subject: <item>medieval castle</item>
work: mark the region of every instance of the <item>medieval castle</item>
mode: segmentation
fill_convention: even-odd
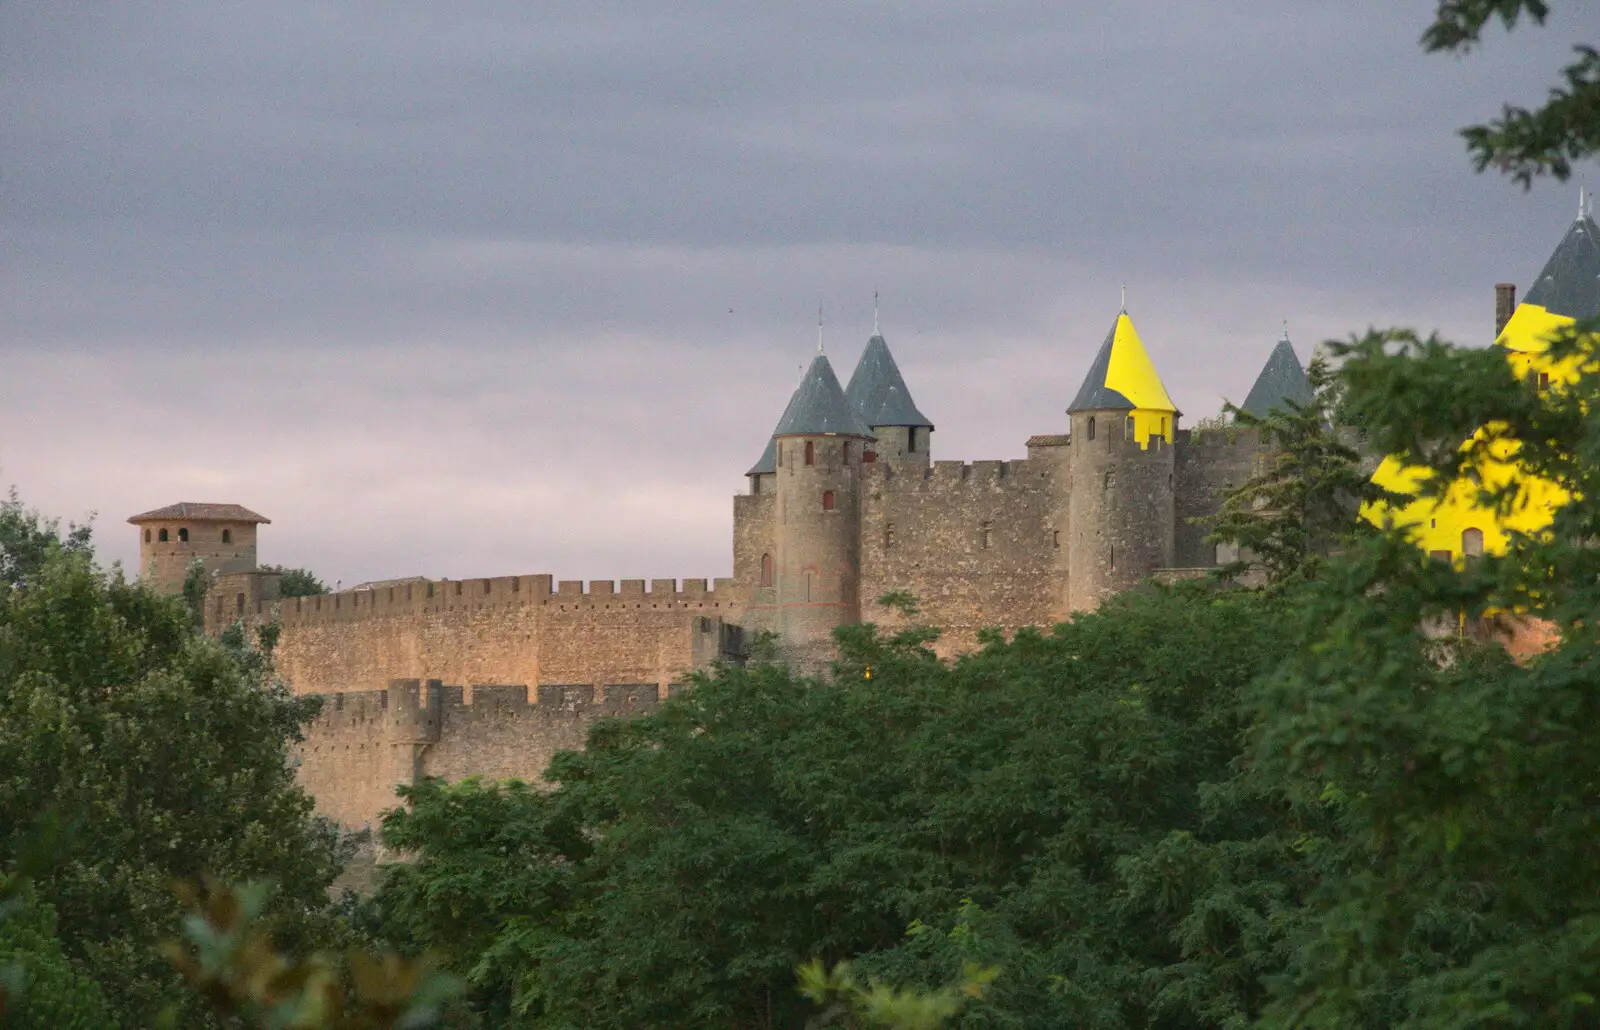
[[[748,475],[748,492],[734,497],[731,579],[553,582],[548,574],[465,580],[398,579],[319,596],[279,598],[277,574],[257,567],[257,528],[270,520],[236,504],[179,503],[131,517],[141,534],[140,573],[158,589],[177,593],[195,560],[212,573],[205,620],[212,631],[237,621],[278,621],[277,668],[293,691],[329,699],[302,750],[300,776],[326,813],[349,825],[369,823],[393,802],[393,786],[422,775],[536,778],[555,750],[581,746],[591,718],[654,706],[687,674],[719,660],[740,660],[756,634],[767,634],[779,657],[804,670],[820,669],[831,655],[833,628],[867,619],[893,627],[901,618],[873,602],[890,591],[907,591],[920,602],[920,620],[941,628],[944,654],[973,649],[980,629],[1051,625],[1147,578],[1179,578],[1219,564],[1202,519],[1216,511],[1225,492],[1248,478],[1264,451],[1251,431],[1185,431],[1128,313],[1121,311],[1097,352],[1058,432],[1031,437],[1023,460],[932,461],[934,424],[917,406],[883,335],[873,334],[845,387],[820,348]],[[1310,386],[1285,334],[1272,352],[1243,405],[1254,413],[1310,397]]]

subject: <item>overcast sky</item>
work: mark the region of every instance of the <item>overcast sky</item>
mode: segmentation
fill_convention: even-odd
[[[1172,395],[1191,421],[1245,394],[1287,318],[1298,351],[1373,324],[1409,324],[1475,343],[1491,336],[1495,281],[1530,282],[1577,212],[1576,184],[1521,190],[1471,169],[1455,131],[1511,102],[1538,103],[1574,44],[1600,35],[1592,6],[1564,3],[1545,28],[1489,32],[1487,47],[1463,59],[1421,53],[1429,0],[1169,3],[613,3],[597,4],[5,3],[0,15],[0,475],[33,506],[74,519],[94,511],[103,557],[137,563],[131,514],[179,500],[237,502],[266,514],[261,560],[310,567],[326,580],[551,573],[566,579],[729,575],[731,503],[815,347],[817,305],[825,307],[827,351],[846,380],[871,328],[873,289],[882,290],[882,327],[944,459],[1021,458],[1028,434],[1063,431],[1064,410],[1117,311],[1119,289]]]

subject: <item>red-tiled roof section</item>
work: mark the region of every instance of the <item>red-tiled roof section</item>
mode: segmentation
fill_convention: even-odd
[[[130,517],[127,521],[133,524],[154,521],[188,520],[197,521],[241,522],[257,524],[270,524],[271,520],[237,504],[179,502]]]

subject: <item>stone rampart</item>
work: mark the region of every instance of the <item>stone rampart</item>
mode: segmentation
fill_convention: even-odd
[[[737,650],[734,630],[725,618],[733,613],[731,580],[719,580],[709,588],[705,580],[645,580],[552,582],[548,575],[453,581],[423,581],[255,604],[254,618],[280,621],[281,631],[276,652],[276,668],[296,693],[328,694],[377,690],[395,676],[462,682],[578,683],[654,683],[659,693],[692,670],[705,667],[726,652]]]
[[[325,695],[322,712],[306,729],[305,739],[296,752],[298,782],[316,799],[318,811],[348,828],[373,827],[383,812],[396,806],[395,788],[432,775],[454,781],[470,776],[538,782],[555,752],[582,748],[589,725],[601,717],[637,714],[654,710],[659,703],[654,683],[542,685],[531,698],[526,685],[445,686],[440,681],[396,680],[383,689]]]
[[[949,655],[976,648],[978,629],[994,627],[1010,630],[1029,625],[1050,625],[1054,620],[1052,598],[1057,526],[1053,522],[1054,463],[1031,460],[965,462],[939,461],[925,469],[901,470],[866,465],[863,478],[862,561],[862,618],[892,628],[905,621],[875,603],[887,591],[910,591],[922,606],[918,621],[942,627],[939,653]]]

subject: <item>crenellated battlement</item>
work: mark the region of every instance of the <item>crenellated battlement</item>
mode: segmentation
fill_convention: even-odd
[[[438,680],[393,680],[385,689],[312,695],[321,699],[323,707],[312,724],[312,734],[365,730],[390,742],[436,743],[444,727],[529,714],[535,710],[588,717],[637,713],[654,709],[660,702],[660,687],[654,683],[616,684],[540,684],[534,692],[522,684],[447,685]]]
[[[276,616],[285,627],[306,627],[393,616],[406,616],[490,606],[555,606],[558,610],[631,608],[640,609],[724,608],[732,603],[732,579],[684,579],[639,579],[554,582],[549,574],[458,580],[423,580],[309,596],[257,601],[252,609],[259,620]]]
[[[1026,459],[1008,460],[979,460],[971,462],[951,461],[935,461],[925,468],[897,470],[889,466],[864,466],[865,476],[869,481],[875,479],[897,488],[911,487],[918,489],[939,490],[969,486],[995,486],[1044,474],[1043,468],[1039,462]]]

